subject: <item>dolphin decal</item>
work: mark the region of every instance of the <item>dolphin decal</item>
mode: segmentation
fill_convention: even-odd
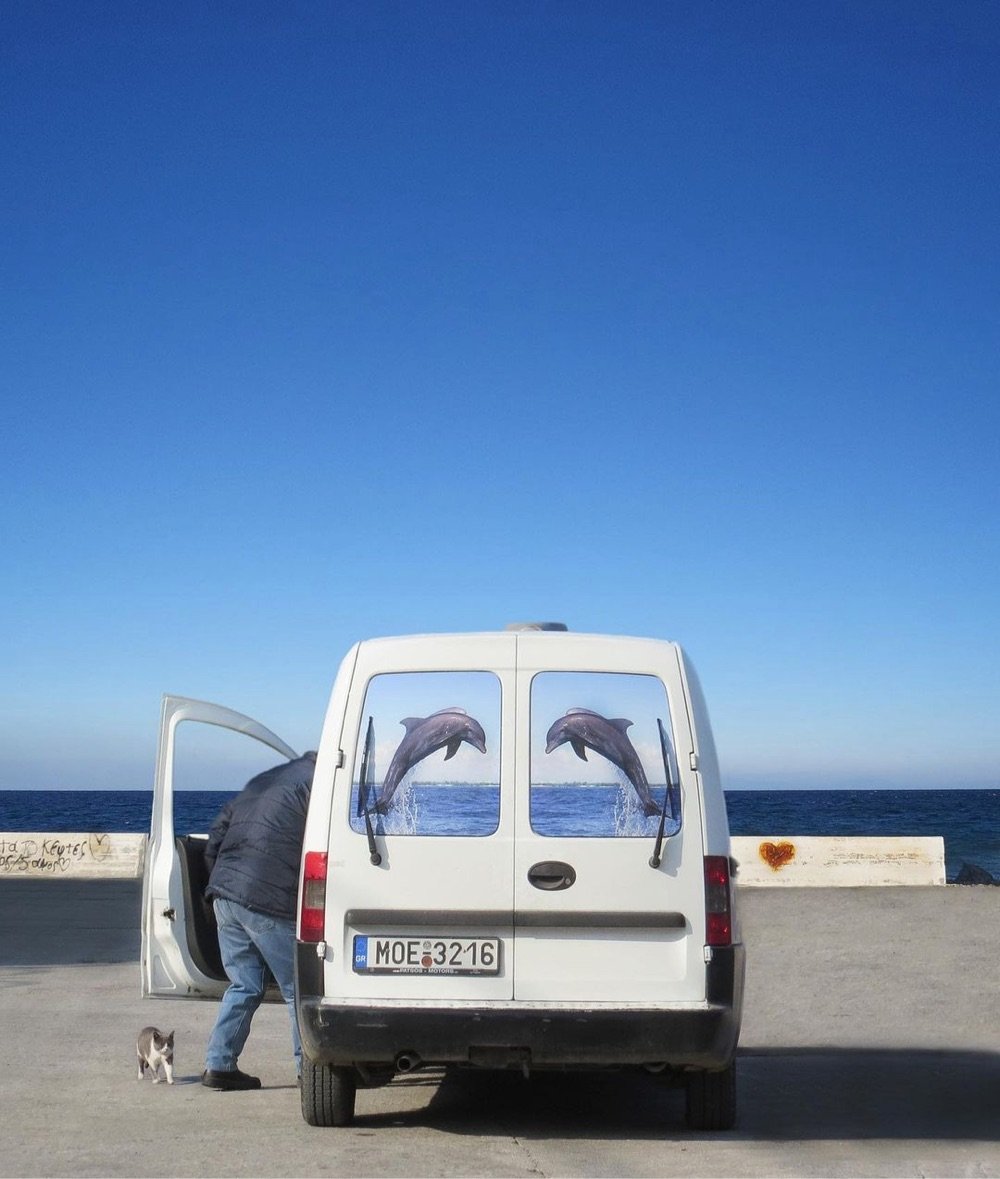
[[[633,722],[623,718],[609,719],[588,709],[574,708],[569,710],[550,727],[546,736],[546,754],[569,741],[578,758],[587,761],[586,750],[589,746],[621,770],[633,785],[647,816],[658,814],[660,809],[652,798],[645,772],[636,750],[626,732]]]
[[[404,718],[400,723],[406,728],[406,733],[393,755],[377,800],[372,810],[383,815],[387,811],[394,793],[408,771],[421,761],[442,748],[446,748],[445,761],[453,757],[463,741],[482,753],[486,752],[485,732],[479,722],[457,707],[448,707],[423,718],[413,717]]]

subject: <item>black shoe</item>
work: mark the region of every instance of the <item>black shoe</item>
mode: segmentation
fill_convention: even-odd
[[[259,1078],[244,1073],[238,1069],[228,1070],[216,1070],[206,1069],[202,1075],[201,1081],[204,1086],[212,1089],[229,1091],[257,1089],[261,1088],[261,1082]]]

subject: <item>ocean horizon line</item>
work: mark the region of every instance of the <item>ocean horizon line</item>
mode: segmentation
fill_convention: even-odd
[[[735,785],[723,783],[725,793],[844,792],[957,791],[987,791],[1000,790],[1000,782],[958,785],[877,783],[840,785],[821,784],[795,785]],[[153,793],[153,786],[119,786],[111,787],[68,785],[16,786],[0,787],[0,793],[67,793],[80,792],[103,793]],[[582,782],[576,781],[554,782],[545,781],[532,783],[539,787],[560,786],[602,787],[615,786],[617,782]],[[418,786],[436,786],[440,785],[473,787],[496,786],[496,783],[473,781],[444,782],[428,780],[413,782]],[[176,794],[219,793],[220,788],[216,785],[174,790]]]

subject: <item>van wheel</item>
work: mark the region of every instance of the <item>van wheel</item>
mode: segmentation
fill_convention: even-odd
[[[736,1120],[736,1087],[735,1064],[731,1064],[728,1068],[715,1072],[701,1071],[685,1073],[686,1101],[686,1121],[689,1128],[694,1130],[715,1131],[732,1129]]]
[[[349,1126],[354,1120],[357,1081],[354,1069],[314,1063],[303,1057],[301,1088],[301,1106],[303,1118],[311,1126]]]

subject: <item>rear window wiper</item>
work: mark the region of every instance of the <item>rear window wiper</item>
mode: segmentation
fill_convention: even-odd
[[[370,715],[367,729],[359,778],[358,813],[364,815],[370,862],[374,865],[379,865],[383,859],[377,848],[369,805],[369,797],[370,789],[368,779],[370,771],[372,753],[374,745],[374,730],[373,719]]]
[[[655,869],[659,867],[662,861],[662,851],[668,807],[674,828],[670,835],[676,834],[681,825],[681,805],[679,781],[674,782],[672,748],[662,720],[658,718],[657,722],[659,730],[661,749],[665,770],[665,793],[654,850],[648,862],[651,867]]]

